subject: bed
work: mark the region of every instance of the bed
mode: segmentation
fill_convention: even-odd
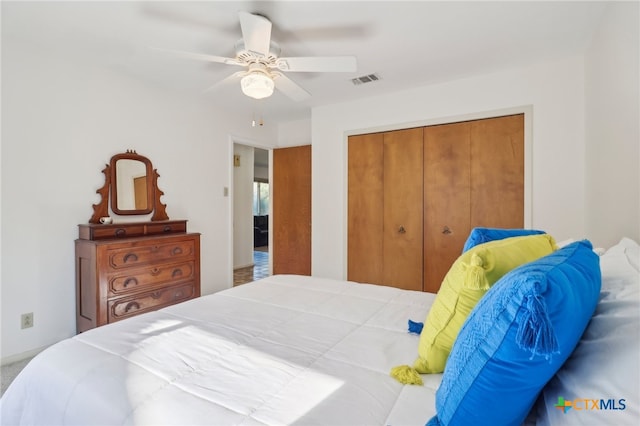
[[[95,329],[55,344],[36,356],[13,382],[0,401],[0,418],[3,425],[104,424],[250,425],[293,424],[342,425],[424,425],[437,414],[436,395],[444,374],[424,374],[422,386],[403,385],[388,374],[393,366],[406,363],[415,357],[419,334],[408,332],[408,320],[423,321],[437,295],[381,286],[303,276],[277,275]],[[592,424],[609,420],[609,424],[634,424],[639,417],[638,362],[640,335],[640,291],[637,242],[626,238],[601,256],[602,289],[596,312],[575,351],[540,394],[525,423],[529,424]],[[590,417],[555,410],[559,394],[568,400],[583,398],[625,399],[625,410],[602,410]]]

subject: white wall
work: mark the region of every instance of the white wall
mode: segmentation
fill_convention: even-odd
[[[216,111],[196,100],[188,100],[158,88],[146,85],[128,77],[69,58],[58,57],[4,37],[2,43],[2,195],[1,357],[3,362],[75,334],[75,304],[74,241],[78,235],[77,225],[88,221],[93,212],[91,205],[100,201],[96,191],[105,182],[101,171],[113,155],[132,148],[149,158],[160,175],[158,185],[165,194],[162,198],[171,219],[188,219],[188,230],[201,233],[202,294],[206,294],[227,288],[232,284],[232,242],[230,197],[223,197],[223,187],[232,187],[232,139],[240,139],[268,147],[275,145],[277,128],[264,126],[257,132],[244,120]],[[20,330],[20,314],[33,311],[35,326],[29,329]]]
[[[289,147],[307,145],[311,145],[311,119],[302,119],[278,124],[278,147]]]
[[[234,195],[233,200],[234,207],[233,216],[233,237],[234,241],[233,264],[234,269],[251,266],[253,265],[253,206],[252,208],[253,196],[254,166],[254,148],[246,145],[234,144],[234,154],[240,156],[240,166],[233,168],[234,174],[233,191]]]
[[[316,108],[312,111],[312,275],[342,279],[346,277],[346,135],[362,131],[407,127],[415,124],[451,121],[453,117],[524,106],[532,107],[532,130],[531,153],[525,161],[531,166],[532,192],[531,226],[546,230],[560,240],[571,237],[585,236],[584,208],[585,204],[584,89],[584,64],[582,56],[574,56],[553,62],[476,77],[358,101]]]
[[[611,2],[585,56],[586,102],[586,154],[587,172],[585,180],[587,189],[586,219],[588,233],[600,246],[607,247],[617,242],[624,236],[640,241],[640,129],[639,61],[640,43],[639,25],[640,7],[638,2]]]

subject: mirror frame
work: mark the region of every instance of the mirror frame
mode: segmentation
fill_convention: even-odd
[[[114,155],[102,171],[105,176],[105,182],[102,188],[96,191],[101,197],[101,201],[97,204],[92,205],[94,213],[88,223],[100,224],[100,217],[110,216],[109,204],[113,213],[117,215],[141,215],[154,213],[150,220],[155,221],[169,220],[166,210],[166,205],[160,202],[160,197],[165,194],[157,187],[157,180],[159,175],[156,169],[153,169],[151,161],[146,157],[137,154],[135,150],[127,150],[126,152]],[[139,161],[145,164],[147,180],[147,209],[127,210],[120,210],[117,206],[116,169],[116,162],[122,159],[127,159]]]
[[[148,214],[153,211],[153,198],[155,190],[154,190],[152,182],[152,169],[150,160],[143,156],[133,153],[128,152],[126,153],[118,154],[113,156],[110,161],[110,165],[113,177],[110,188],[111,192],[110,203],[111,201],[111,209],[115,214],[122,215],[139,215]],[[121,160],[127,160],[138,161],[144,164],[145,169],[146,189],[146,209],[121,209],[118,207],[117,174],[118,176],[117,162]]]

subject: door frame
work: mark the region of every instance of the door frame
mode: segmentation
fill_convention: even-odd
[[[267,150],[268,152],[269,183],[273,180],[273,146],[266,146],[254,140],[244,138],[233,135],[228,135],[228,162],[228,178],[229,186],[223,189],[223,194],[228,200],[228,223],[227,230],[228,252],[229,254],[227,267],[229,276],[228,288],[232,288],[234,280],[234,204],[234,187],[235,183],[234,174],[234,144]],[[272,206],[269,202],[269,221],[268,225],[269,233],[268,245],[272,248]],[[272,260],[273,256],[269,256],[268,264],[269,266],[269,273],[272,274],[273,269]],[[270,184],[269,189],[269,195],[272,199],[272,187]]]

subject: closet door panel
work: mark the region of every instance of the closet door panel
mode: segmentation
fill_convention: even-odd
[[[384,133],[384,174],[383,178],[384,212],[383,272],[384,276],[383,284],[411,290],[422,290],[423,268],[423,128],[415,128]]]
[[[441,282],[451,266],[460,254],[470,231],[470,213],[471,209],[470,192],[470,153],[471,147],[470,122],[457,123],[425,127],[424,132],[424,247],[424,291],[435,293],[439,290]]]
[[[383,133],[352,136],[348,138],[348,230],[347,279],[352,281],[368,283],[382,283],[383,277]]]
[[[524,115],[520,114],[475,121],[471,122],[471,204],[473,208],[471,212],[471,226],[513,228],[520,228],[524,226]]]

